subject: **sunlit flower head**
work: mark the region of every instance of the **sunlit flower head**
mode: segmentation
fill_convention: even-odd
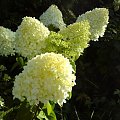
[[[103,37],[104,34],[108,23],[109,17],[109,13],[108,9],[104,8],[96,8],[91,11],[86,12],[86,13],[81,15],[78,17],[76,22],[79,22],[84,20],[88,20],[90,24],[90,30],[91,34],[90,39],[95,41],[98,40],[99,37]]]
[[[14,51],[15,53],[14,48],[15,36],[15,32],[14,32],[7,28],[5,28],[1,26],[0,27],[0,55],[4,56],[13,55],[14,55]]]
[[[66,41],[68,44],[69,49],[68,47],[68,49],[64,51],[64,55],[69,58],[71,58],[71,56],[74,60],[78,59],[78,58],[80,55],[84,50],[84,49],[88,47],[88,44],[90,40],[90,26],[88,21],[86,20],[76,23],[74,23],[59,31],[59,35],[60,33],[63,37],[64,41]]]
[[[16,42],[15,46],[16,52],[29,59],[37,55],[37,54],[41,54],[41,49],[45,47],[45,41],[44,43],[46,36],[47,38],[50,32],[47,27],[44,26],[43,23],[42,23],[38,20],[34,18],[30,17],[24,17],[22,22],[20,26],[18,28],[16,32]]]
[[[51,5],[40,17],[40,21],[43,22],[44,25],[48,26],[52,25],[57,28],[61,29],[65,27],[66,26],[63,20],[63,17],[61,12],[56,5]]]
[[[38,102],[47,103],[48,101],[52,101],[61,105],[66,102],[65,98],[69,97],[69,92],[73,91],[72,90],[72,88],[75,84],[75,80],[76,78],[73,72],[75,72],[74,71],[71,64],[70,64],[69,60],[60,54],[50,53],[46,53],[44,54],[38,55],[32,59],[28,61],[27,66],[25,66],[23,72],[19,74],[19,75],[15,77],[14,87],[13,88],[13,92],[14,98],[17,98],[23,101],[25,96],[26,100],[32,105],[40,103]]]

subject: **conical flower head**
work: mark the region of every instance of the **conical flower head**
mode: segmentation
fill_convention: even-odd
[[[99,37],[103,37],[104,34],[108,23],[109,17],[109,13],[108,9],[104,8],[96,8],[91,11],[86,12],[86,13],[81,15],[78,17],[76,22],[79,22],[84,20],[88,20],[88,21],[90,24],[90,30],[91,34],[90,39],[95,41],[98,40]]]
[[[1,26],[0,27],[0,55],[4,56],[13,55],[14,55],[14,51],[15,53],[14,49],[15,45],[14,47],[15,39],[15,32],[14,32],[7,28],[5,28]]]
[[[47,38],[50,32],[47,27],[44,26],[43,23],[42,23],[38,20],[34,18],[30,17],[24,17],[22,22],[20,26],[18,28],[16,32],[16,42],[15,46],[16,52],[29,59],[37,55],[42,53],[42,48],[46,47],[45,46],[45,42],[46,36]]]
[[[88,47],[88,44],[90,40],[90,31],[89,33],[90,26],[88,21],[86,20],[76,23],[70,25],[63,29],[59,31],[60,32],[58,33],[62,35],[65,42],[67,42],[68,46],[68,48],[64,51],[63,52],[65,53],[63,53],[66,57],[71,58],[74,60],[78,59],[78,58],[80,55],[84,50],[84,49]]]
[[[56,28],[62,29],[63,28],[66,26],[63,20],[63,17],[61,12],[56,5],[51,5],[40,17],[40,21],[43,22],[44,25],[48,26],[52,25]]]

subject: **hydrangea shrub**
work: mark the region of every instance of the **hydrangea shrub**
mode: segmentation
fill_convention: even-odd
[[[108,23],[109,15],[109,11],[105,8],[97,8],[91,11],[89,11],[84,14],[80,15],[77,19],[75,23],[68,25],[64,23],[62,14],[56,5],[51,5],[40,17],[40,21],[34,18],[25,16],[15,33],[10,30],[1,26],[0,29],[0,55],[2,56],[15,55],[17,62],[19,61],[17,57],[20,56],[23,63],[27,61],[27,65],[22,64],[23,71],[14,77],[14,84],[12,92],[14,100],[16,98],[24,104],[24,101],[27,101],[31,107],[37,106],[36,113],[40,113],[33,115],[39,119],[44,119],[48,120],[49,114],[55,116],[55,113],[53,111],[54,107],[53,103],[61,106],[65,103],[67,99],[69,99],[72,91],[72,87],[76,85],[75,66],[75,62],[84,51],[89,45],[90,40],[98,40],[98,38],[103,36],[105,32]],[[52,31],[48,29],[51,24],[56,28],[59,28],[59,31],[55,30]],[[11,71],[16,67],[18,63],[17,64],[15,63]],[[46,108],[47,114],[42,110]],[[22,59],[23,57],[28,59]],[[2,101],[0,105],[3,105]],[[42,102],[43,106],[40,106],[41,104]]]

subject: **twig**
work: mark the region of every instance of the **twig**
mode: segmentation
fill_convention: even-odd
[[[76,115],[78,120],[80,120],[79,115],[78,117],[78,113],[74,105],[75,113]]]

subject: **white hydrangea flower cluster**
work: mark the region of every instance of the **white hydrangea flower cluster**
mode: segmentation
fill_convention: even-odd
[[[73,91],[72,90],[72,88],[75,84],[75,80],[76,78],[74,74],[74,71],[71,64],[70,65],[69,59],[65,58],[64,56],[60,54],[50,53],[46,53],[44,54],[38,55],[35,57],[28,61],[27,66],[25,66],[23,72],[16,76],[14,84],[13,91],[14,98],[17,98],[23,101],[25,97],[30,104],[31,105],[38,104],[39,102],[46,103],[49,101],[52,101],[61,105],[67,101],[65,99],[69,96],[69,92]]]
[[[16,52],[29,59],[30,59],[38,54],[41,54],[41,49],[45,47],[45,41],[44,43],[46,36],[47,38],[50,33],[50,32],[47,27],[44,26],[43,23],[42,23],[38,20],[34,18],[30,17],[24,17],[22,22],[20,26],[18,28],[16,32],[16,39],[15,48]]]
[[[13,55],[14,55],[14,51],[15,53],[14,48],[15,36],[15,32],[14,32],[7,28],[5,28],[1,26],[0,27],[0,55],[4,56]]]
[[[60,29],[65,28],[66,24],[64,23],[62,13],[61,12],[56,5],[52,5],[39,17],[41,18],[39,18],[42,23],[43,21],[43,24],[47,26],[52,25],[55,27]]]
[[[84,20],[88,20],[90,24],[90,30],[91,34],[90,39],[95,41],[98,40],[99,37],[103,37],[104,34],[108,23],[109,17],[109,13],[108,9],[104,8],[96,8],[91,11],[86,12],[86,13],[81,15],[78,17],[76,22],[79,22]]]

